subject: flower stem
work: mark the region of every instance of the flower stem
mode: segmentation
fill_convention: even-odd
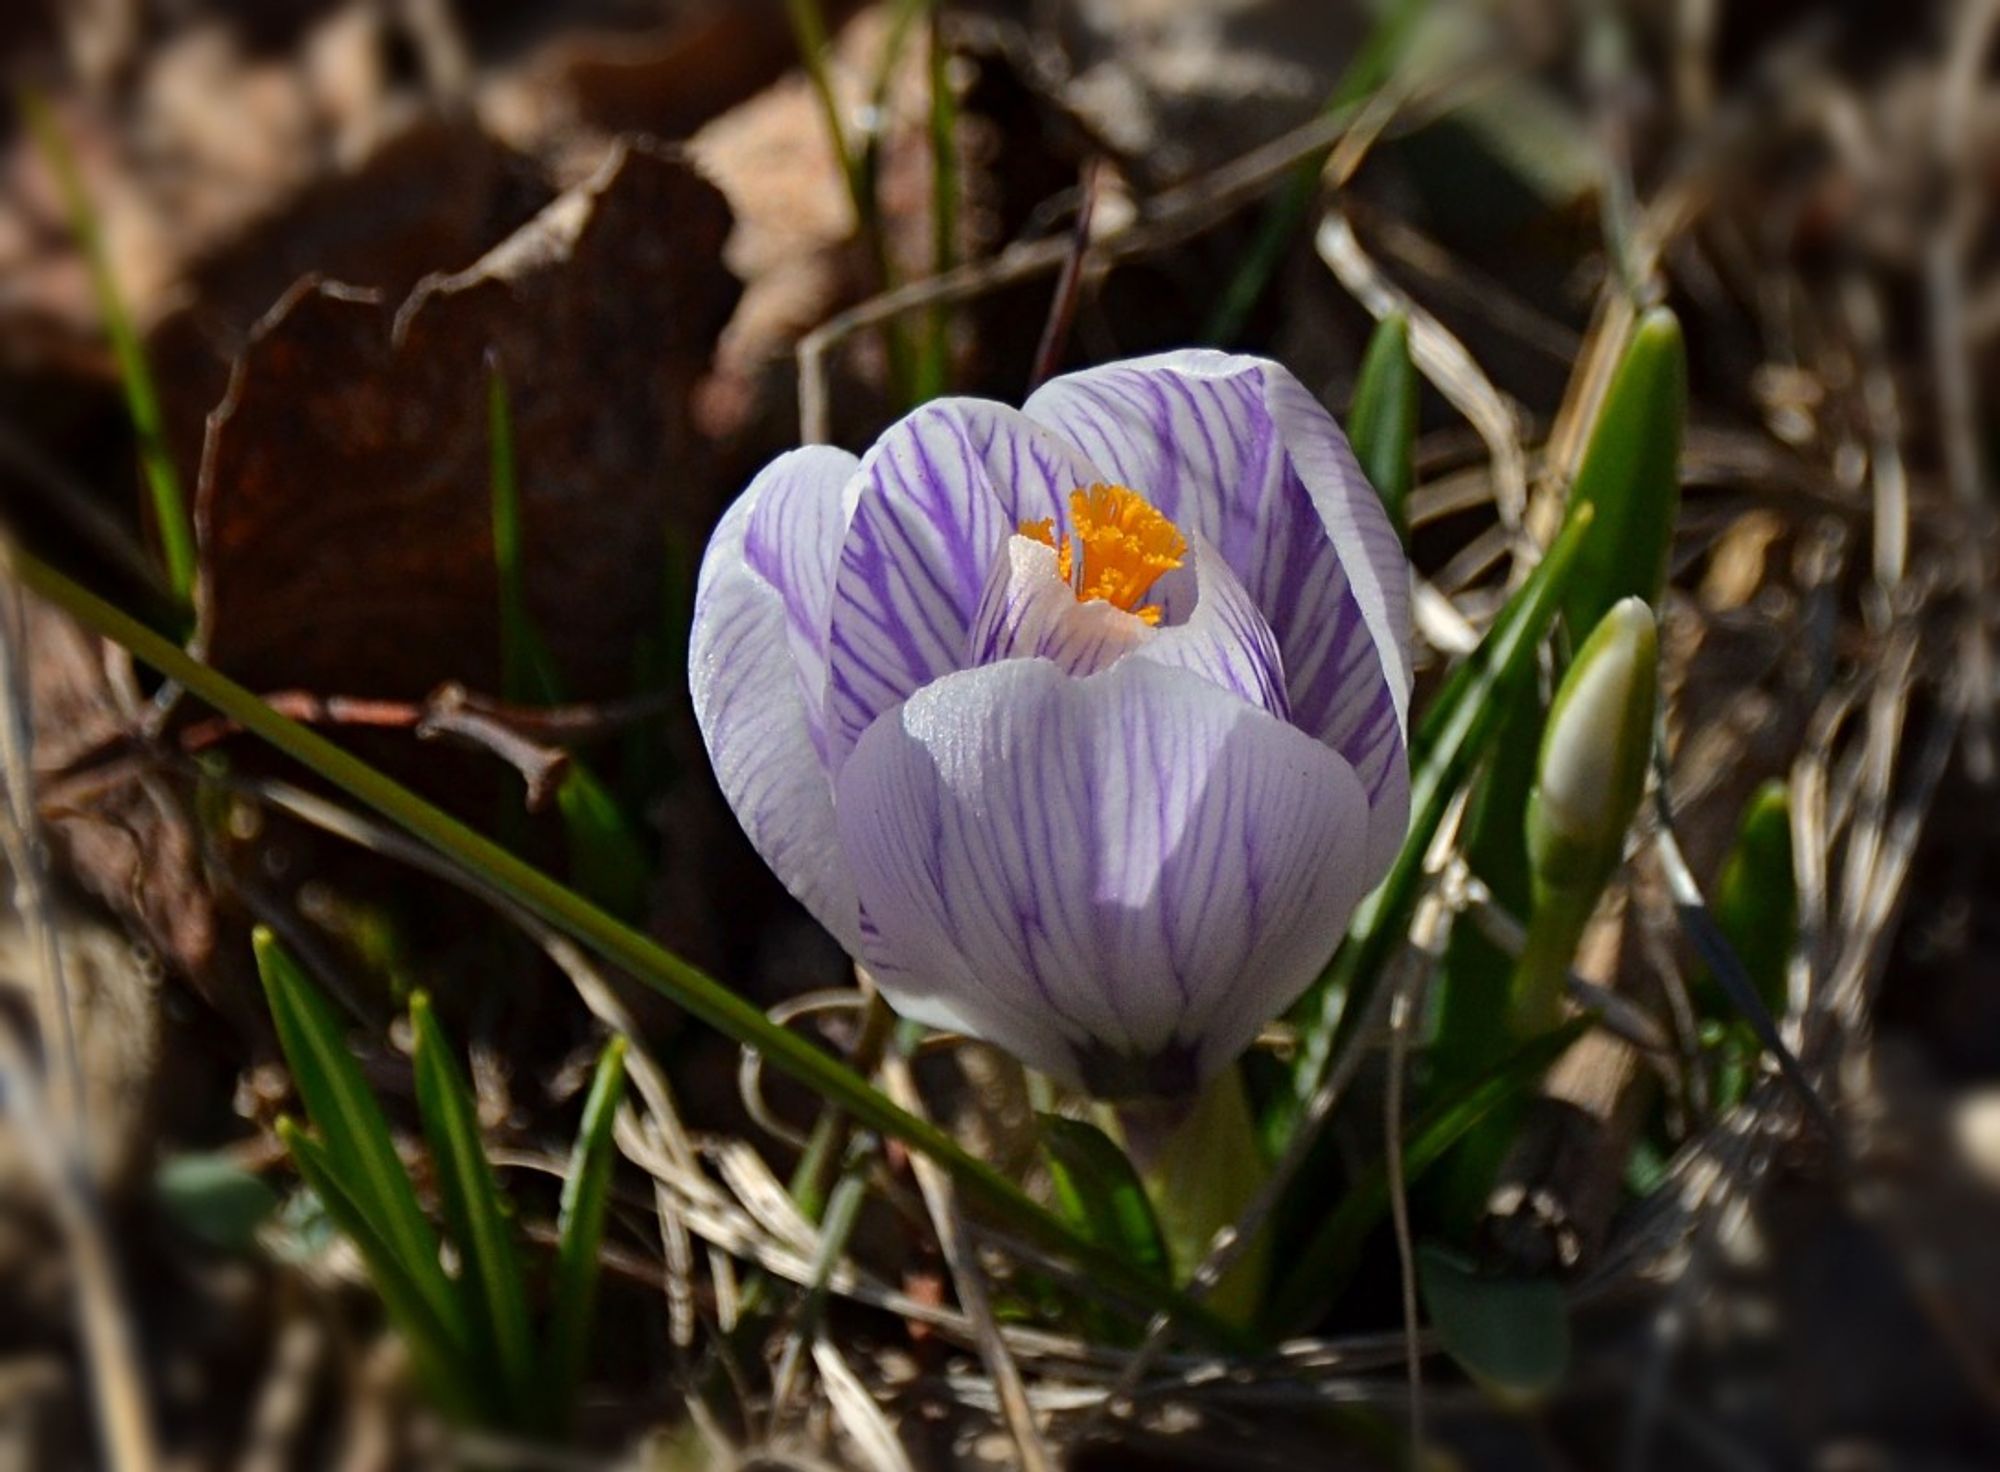
[[[1516,1038],[1526,1040],[1548,1033],[1561,1024],[1570,968],[1594,907],[1595,892],[1582,901],[1571,891],[1545,891],[1538,896],[1514,974],[1509,1017],[1511,1031]]]
[[[1116,1111],[1128,1151],[1148,1192],[1178,1283],[1183,1285],[1207,1254],[1217,1230],[1235,1225],[1269,1173],[1237,1068],[1232,1066],[1216,1077],[1193,1100],[1149,1101],[1119,1104]],[[1259,1237],[1207,1295],[1207,1304],[1232,1323],[1248,1323],[1254,1318],[1268,1269],[1269,1241]]]

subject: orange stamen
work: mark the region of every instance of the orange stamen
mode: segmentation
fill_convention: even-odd
[[[1137,492],[1122,486],[1098,484],[1073,492],[1070,501],[1074,533],[1056,537],[1052,518],[1019,524],[1020,534],[1057,550],[1058,575],[1072,586],[1080,603],[1099,599],[1133,614],[1151,626],[1159,624],[1161,607],[1139,602],[1161,574],[1181,566],[1187,554],[1187,542],[1177,527]]]

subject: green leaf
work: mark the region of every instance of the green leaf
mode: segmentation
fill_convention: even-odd
[[[932,185],[932,275],[943,276],[955,266],[959,210],[957,97],[949,77],[949,55],[939,3],[930,6],[927,55],[931,108],[929,118]],[[951,309],[948,302],[938,301],[930,307],[915,369],[912,398],[919,403],[944,393],[949,386]]]
[[[499,595],[503,693],[510,702],[550,705],[563,701],[563,686],[554,658],[535,624],[527,602],[517,462],[510,397],[497,363],[489,365],[489,428],[493,547]],[[642,909],[647,868],[645,852],[609,788],[585,762],[573,756],[557,790],[557,805],[564,825],[570,876],[578,888],[618,915],[632,916]]]
[[[166,436],[158,391],[137,330],[113,275],[99,220],[86,191],[73,152],[45,101],[34,90],[24,90],[19,96],[29,127],[54,177],[85,265],[117,366],[149,491],[169,588],[184,611],[192,608],[198,569],[194,528]]]
[[[1040,1140],[1059,1212],[1087,1239],[1118,1256],[1149,1277],[1163,1283],[1172,1279],[1168,1253],[1153,1207],[1129,1158],[1104,1132],[1089,1122],[1048,1114],[1039,1115]]]
[[[1534,913],[1523,822],[1537,762],[1543,714],[1533,668],[1514,686],[1497,691],[1492,698],[1505,703],[1504,715],[1465,815],[1462,845],[1466,863],[1506,911],[1527,923]],[[1463,913],[1455,917],[1434,984],[1438,997],[1436,1028],[1427,1055],[1422,1098],[1428,1102],[1477,1078],[1502,1058],[1515,1039],[1508,1025],[1515,961]],[[1430,1192],[1445,1231],[1468,1233],[1478,1221],[1517,1124],[1503,1109],[1487,1119],[1451,1152]]]
[[[557,804],[564,823],[570,877],[578,888],[614,913],[627,916],[638,915],[643,908],[648,866],[644,850],[612,793],[594,771],[579,759],[572,758],[557,790]]]
[[[1787,1008],[1789,962],[1798,939],[1798,904],[1787,787],[1775,779],[1762,785],[1747,804],[1732,848],[1721,868],[1708,909],[1725,950],[1733,954],[1736,968],[1697,961],[1691,981],[1692,996],[1704,1021],[1703,1040],[1712,1060],[1714,1106],[1723,1112],[1740,1103],[1756,1076],[1758,1059]]]
[[[599,1261],[615,1161],[613,1125],[624,1094],[627,1042],[615,1036],[600,1057],[570,1157],[561,1197],[551,1323],[542,1377],[550,1401],[549,1425],[559,1428],[567,1423],[576,1391],[586,1367],[594,1322],[600,1265]]]
[[[417,1097],[447,1219],[464,1264],[462,1286],[470,1320],[478,1329],[475,1339],[488,1353],[509,1407],[519,1415],[538,1402],[525,1285],[514,1243],[512,1219],[481,1142],[475,1100],[422,991],[412,997],[410,1015],[415,1041],[413,1056]]]
[[[1408,321],[1400,311],[1382,318],[1372,335],[1358,375],[1347,422],[1347,433],[1359,464],[1380,497],[1399,535],[1407,536],[1406,503],[1414,481],[1414,454],[1420,382],[1410,355]]]
[[[1127,1101],[1115,1107],[1126,1146],[1150,1200],[1176,1284],[1189,1284],[1220,1229],[1237,1225],[1270,1178],[1270,1169],[1251,1113],[1241,1068],[1231,1065],[1216,1072],[1192,1099],[1167,1102]],[[1259,1227],[1205,1296],[1204,1302],[1233,1322],[1253,1322],[1271,1263],[1271,1234]]]
[[[1331,1307],[1352,1277],[1369,1237],[1388,1215],[1390,1183],[1386,1162],[1378,1162],[1359,1174],[1267,1301],[1267,1330],[1279,1337],[1306,1331]],[[1407,1189],[1484,1120],[1534,1092],[1543,1073],[1590,1025],[1587,1018],[1572,1018],[1556,1030],[1519,1045],[1483,1077],[1450,1093],[1412,1122],[1403,1142],[1403,1176]]]
[[[1657,605],[1665,579],[1679,504],[1679,470],[1686,406],[1686,354],[1679,321],[1669,309],[1657,307],[1642,318],[1610,384],[1570,491],[1570,519],[1587,508],[1595,512],[1594,528],[1580,559],[1577,574],[1564,600],[1564,617],[1572,647],[1580,646],[1611,606],[1626,595]]]
[[[858,1126],[890,1136],[938,1161],[989,1218],[1066,1257],[1119,1297],[1175,1316],[1202,1338],[1221,1346],[1246,1346],[1249,1340],[1223,1320],[1087,1240],[934,1124],[902,1109],[859,1075],[798,1034],[771,1022],[758,1007],[680,957],[322,736],[276,711],[264,700],[25,550],[0,537],[0,569],[206,703],[443,856],[480,887],[515,904],[671,1000],[849,1114]]]
[[[1798,906],[1788,789],[1782,781],[1772,780],[1762,785],[1747,803],[1733,847],[1722,866],[1710,904],[1711,911],[1766,1008],[1775,1015],[1783,1015],[1787,1004],[1789,963],[1798,936]],[[1703,972],[1706,986],[1698,982],[1697,993],[1716,1001],[1712,973]]]
[[[254,1250],[258,1230],[279,1206],[279,1194],[262,1178],[244,1169],[227,1154],[182,1154],[163,1161],[154,1176],[154,1190],[167,1214],[195,1239],[218,1250],[241,1255]]]
[[[1493,1277],[1479,1274],[1470,1262],[1438,1246],[1426,1243],[1417,1249],[1419,1280],[1427,1313],[1448,1353],[1476,1380],[1509,1405],[1526,1405],[1539,1399],[1559,1383],[1569,1363],[1570,1339],[1567,1305],[1561,1286],[1552,1280]]]
[[[1500,906],[1525,923],[1533,909],[1523,820],[1535,774],[1543,716],[1535,680],[1527,679],[1492,696],[1507,707],[1466,812],[1461,845],[1470,871],[1485,883]],[[1435,1088],[1452,1087],[1478,1074],[1503,1053],[1511,1041],[1506,1024],[1514,960],[1462,914],[1454,919],[1436,984],[1439,994],[1438,1023],[1427,1057],[1429,1079]]]
[[[276,1129],[302,1179],[319,1200],[336,1226],[354,1245],[368,1271],[369,1280],[410,1351],[419,1378],[443,1411],[461,1421],[489,1420],[495,1405],[493,1397],[481,1393],[462,1323],[455,1312],[440,1314],[426,1289],[412,1275],[402,1254],[379,1232],[377,1220],[354,1193],[352,1180],[325,1144],[304,1133],[293,1120],[281,1118]]]
[[[388,1248],[397,1254],[403,1271],[440,1319],[454,1323],[458,1312],[454,1293],[440,1263],[438,1239],[424,1216],[391,1137],[386,1119],[345,1042],[339,1019],[327,1001],[268,930],[259,926],[253,934],[253,946],[275,1026],[296,1088],[324,1142],[326,1154],[359,1209]]]
[[[1448,679],[1419,724],[1412,741],[1412,829],[1388,876],[1358,909],[1340,953],[1292,1012],[1300,1021],[1301,1044],[1293,1072],[1294,1098],[1302,1103],[1317,1089],[1321,1076],[1365,1008],[1358,1005],[1404,937],[1423,883],[1423,857],[1454,796],[1475,768],[1506,715],[1506,704],[1495,693],[1512,685],[1533,662],[1576,567],[1580,547],[1593,522],[1588,508],[1573,516],[1539,566],[1508,603],[1475,650]]]
[[[552,657],[533,626],[526,599],[517,458],[510,394],[496,359],[488,364],[488,424],[492,536],[498,595],[502,661],[502,693],[510,702],[555,704],[561,697]]]

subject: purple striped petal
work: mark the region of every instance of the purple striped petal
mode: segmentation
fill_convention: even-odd
[[[1282,659],[1273,630],[1231,568],[1204,536],[1194,535],[1192,562],[1196,592],[1194,608],[1183,623],[1160,626],[1135,654],[1153,662],[1192,671],[1285,721],[1291,716]]]
[[[1367,800],[1349,764],[1331,749],[1193,673],[1132,657],[1091,678],[1070,678],[1046,660],[1011,660],[937,680],[865,734],[837,780],[839,833],[867,919],[863,955],[897,1009],[920,1018],[945,1017],[1063,1080],[1110,1094],[1185,1090],[1232,1058],[1307,985],[1333,949],[1366,883]]]
[[[1056,552],[1045,544],[1016,535],[997,560],[970,632],[964,665],[969,668],[1013,658],[1047,658],[1073,677],[1098,673],[1128,654],[1162,665],[1190,670],[1282,719],[1290,718],[1281,660],[1269,626],[1225,562],[1204,539],[1196,541],[1189,568],[1195,590],[1191,608],[1183,622],[1154,627],[1103,600],[1078,601],[1072,586],[1058,575]]]
[[[1151,637],[1154,631],[1136,616],[1103,600],[1079,601],[1071,584],[1059,577],[1056,549],[1018,534],[1010,538],[995,562],[970,629],[963,667],[976,667],[1008,659],[1044,657],[1072,676],[1083,676],[1102,671]]]
[[[749,566],[778,592],[784,603],[786,632],[807,704],[807,715],[816,751],[824,757],[823,709],[826,680],[827,630],[833,579],[849,512],[843,492],[860,464],[852,454],[829,446],[809,446],[786,453],[760,473],[744,496],[752,503],[744,539],[744,556]]]
[[[877,716],[944,674],[959,668],[973,620],[995,560],[1021,522],[1059,515],[1072,491],[1100,479],[1094,467],[1059,437],[1006,406],[972,399],[945,399],[925,405],[890,428],[861,462],[858,497],[835,575],[828,660],[827,726],[831,769],[837,773],[848,751]]]
[[[1030,398],[1023,412],[1059,432],[1112,477],[1141,493],[1191,536],[1200,533],[1215,544],[1268,620],[1281,651],[1294,722],[1348,757],[1371,795],[1371,872],[1378,879],[1393,860],[1407,827],[1409,802],[1406,741],[1410,681],[1408,565],[1394,531],[1334,421],[1289,372],[1271,361],[1189,350],[1056,378]]]
[[[852,882],[839,853],[829,778],[817,747],[815,691],[824,687],[823,632],[831,571],[843,525],[842,494],[858,463],[846,453],[819,447],[786,454],[763,471],[721,519],[703,559],[690,638],[690,687],[694,712],[723,794],[759,853],[795,897],[851,951],[859,951],[858,917]]]

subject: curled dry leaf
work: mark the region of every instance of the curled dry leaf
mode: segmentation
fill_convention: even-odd
[[[273,211],[247,224],[185,267],[175,305],[147,336],[177,457],[192,482],[199,460],[205,419],[229,388],[231,365],[271,308],[301,277],[314,273],[399,300],[430,272],[471,262],[534,216],[555,193],[527,163],[467,122],[419,114],[373,143],[358,164],[322,173],[291,194]]]
[[[702,528],[715,513],[688,425],[688,400],[737,293],[719,258],[730,217],[720,195],[674,155],[635,143],[616,147],[601,168],[464,272],[427,277],[397,309],[377,295],[310,278],[294,288],[255,330],[209,429],[196,502],[204,587],[198,641],[209,659],[251,685],[415,698],[448,678],[496,689],[500,641],[491,531],[486,364],[490,353],[509,383],[514,410],[525,562],[530,604],[564,674],[580,696],[625,688],[635,643],[656,616],[668,517]]]

